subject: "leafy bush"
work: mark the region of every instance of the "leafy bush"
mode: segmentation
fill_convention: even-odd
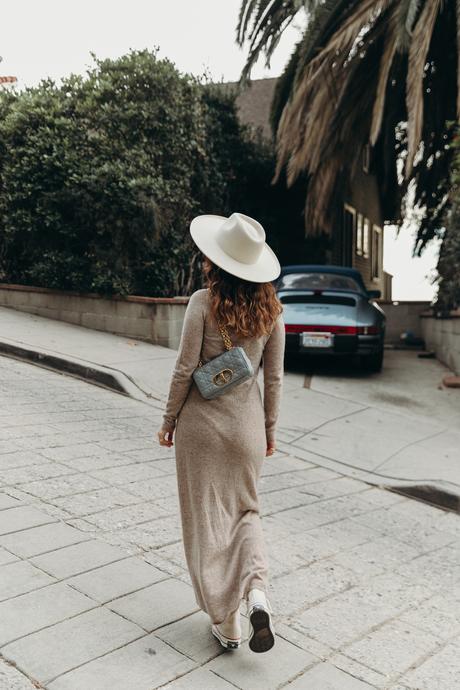
[[[450,177],[451,185],[448,209],[445,215],[445,227],[437,267],[439,288],[435,305],[435,311],[441,315],[448,313],[452,309],[460,308],[460,132],[457,126],[452,143],[454,154]]]
[[[72,290],[105,293],[159,295],[186,294],[200,285],[199,255],[188,233],[189,219],[200,212],[227,215],[237,209],[261,219],[276,249],[275,227],[283,231],[287,207],[270,187],[275,157],[270,146],[255,138],[238,121],[234,94],[179,73],[170,61],[158,59],[155,51],[133,51],[115,60],[97,60],[85,77],[71,75],[58,86],[50,79],[17,94],[4,92],[0,96],[0,280]]]

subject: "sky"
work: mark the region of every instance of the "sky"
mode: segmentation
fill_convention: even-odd
[[[0,74],[17,76],[19,88],[37,84],[41,79],[50,77],[57,81],[71,73],[84,73],[92,64],[91,52],[99,58],[117,57],[132,49],[159,48],[159,55],[173,61],[179,70],[199,75],[206,72],[213,80],[234,81],[238,79],[245,60],[245,52],[235,44],[235,29],[241,0],[133,0],[129,2],[117,0],[81,0],[77,3],[58,0],[16,0],[3,8],[0,44]],[[384,269],[393,274],[393,300],[431,300],[435,290],[429,278],[436,264],[438,248],[435,244],[430,245],[421,258],[412,258],[413,238],[409,229],[397,237],[392,228],[386,228],[384,243]],[[301,29],[300,24],[287,29],[267,69],[261,60],[253,69],[252,78],[276,77],[280,75],[291,53]]]

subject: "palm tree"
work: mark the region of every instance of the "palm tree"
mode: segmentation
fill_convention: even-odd
[[[248,80],[253,65],[262,53],[269,60],[286,26],[302,14],[306,19],[306,27],[278,84],[272,108],[272,123],[276,138],[277,154],[276,180],[285,170],[289,186],[302,173],[306,173],[308,184],[305,211],[305,223],[309,233],[328,232],[337,218],[339,203],[360,158],[363,144],[370,143],[378,177],[385,220],[400,224],[408,214],[409,202],[416,209],[419,224],[416,248],[419,253],[428,240],[440,233],[447,198],[450,151],[450,122],[456,121],[460,112],[460,2],[452,0],[253,0],[242,0],[236,40],[242,46],[250,44],[242,81]]]

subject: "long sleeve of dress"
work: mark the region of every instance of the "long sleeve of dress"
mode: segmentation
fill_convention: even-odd
[[[285,326],[282,312],[278,318],[263,351],[264,404],[265,423],[267,443],[275,442],[275,432],[279,414],[283,384],[284,364],[285,342]]]
[[[168,397],[163,418],[163,427],[171,432],[175,429],[177,417],[187,397],[192,381],[192,375],[198,364],[202,347],[204,327],[204,311],[201,291],[196,291],[191,296],[188,302],[184,317],[179,347],[174,369],[172,375]]]

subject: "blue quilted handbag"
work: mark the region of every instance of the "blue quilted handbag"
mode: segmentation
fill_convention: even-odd
[[[198,366],[193,373],[193,378],[202,396],[207,399],[211,399],[223,394],[235,386],[243,382],[254,375],[254,371],[250,360],[242,347],[233,345],[229,336],[225,328],[219,324],[219,329],[223,338],[226,349],[226,351],[204,364],[200,358]]]

